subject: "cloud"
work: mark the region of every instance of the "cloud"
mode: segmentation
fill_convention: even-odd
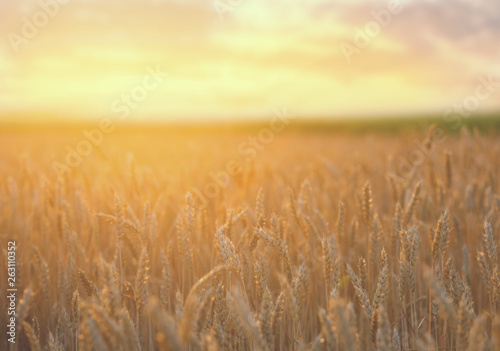
[[[147,66],[160,64],[172,77],[171,84],[158,90],[148,103],[150,110],[195,114],[241,115],[262,110],[262,105],[279,95],[285,97],[304,113],[329,114],[376,110],[413,110],[445,107],[475,86],[478,75],[500,71],[495,59],[499,57],[500,9],[494,0],[467,1],[463,0],[436,1],[418,0],[401,0],[403,11],[393,15],[391,21],[348,63],[339,47],[340,43],[352,43],[355,35],[374,19],[373,12],[387,8],[389,1],[275,0],[242,0],[221,20],[211,1],[203,2],[196,0],[172,1],[106,0],[100,1],[72,0],[16,54],[6,39],[6,33],[21,31],[23,16],[29,19],[40,8],[37,2],[25,0],[0,3],[0,71],[2,78],[0,93],[10,97],[10,103],[26,101],[26,106],[60,109],[85,101],[80,110],[97,114],[125,89],[129,78],[140,76]],[[1,105],[8,105],[5,97]]]

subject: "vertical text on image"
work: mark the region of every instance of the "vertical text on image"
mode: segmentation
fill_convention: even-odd
[[[11,344],[16,342],[16,304],[17,300],[16,293],[17,295],[16,280],[16,241],[9,241],[7,251],[7,265],[8,269],[7,288],[7,299],[8,303],[7,314],[7,332],[8,340]]]

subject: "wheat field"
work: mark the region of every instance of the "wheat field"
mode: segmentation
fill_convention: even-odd
[[[115,131],[77,166],[59,175],[53,168],[54,160],[64,160],[66,145],[73,145],[82,137],[80,132],[10,130],[0,134],[0,187],[1,287],[7,287],[7,241],[17,242],[17,341],[10,344],[2,332],[0,350],[136,351],[149,350],[488,350],[500,350],[500,281],[497,245],[500,228],[500,140],[496,132],[483,133],[465,128],[438,143],[431,140],[432,128],[397,133],[344,133],[284,131],[254,150],[253,158],[238,151],[238,145],[252,132],[236,131],[205,132],[201,131]],[[223,174],[230,163],[239,170],[227,180]],[[1,313],[0,324],[8,325],[7,313]],[[418,149],[425,156],[412,160]],[[5,302],[6,288],[0,292]]]

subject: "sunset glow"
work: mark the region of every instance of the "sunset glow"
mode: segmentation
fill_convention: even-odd
[[[276,0],[206,1],[192,0],[120,1],[48,0],[42,1],[20,0],[0,3],[0,113],[4,119],[19,113],[39,113],[67,118],[99,118],[103,116],[118,116],[123,95],[135,94],[127,118],[134,120],[148,119],[161,120],[248,118],[269,116],[273,107],[286,105],[301,117],[334,117],[390,113],[427,112],[442,113],[474,93],[482,78],[492,82],[492,94],[473,109],[481,111],[500,107],[500,68],[498,38],[500,34],[500,10],[494,1],[355,1],[348,4],[338,1],[310,0]],[[151,69],[162,73],[162,80],[152,89],[139,89]]]

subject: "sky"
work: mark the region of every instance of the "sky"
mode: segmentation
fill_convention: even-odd
[[[290,113],[306,118],[338,118],[390,114],[406,115],[418,113],[471,113],[498,109],[500,105],[500,9],[496,0],[392,0],[388,1],[368,0],[140,0],[0,0],[0,118],[81,120],[114,117],[133,121],[150,120],[171,121],[268,118],[276,108],[286,108]]]

